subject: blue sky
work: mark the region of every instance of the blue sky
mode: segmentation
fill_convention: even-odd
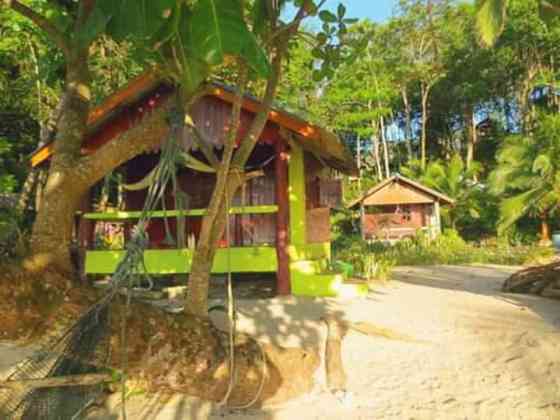
[[[373,21],[380,22],[384,21],[391,17],[393,11],[399,0],[328,0],[325,5],[324,8],[335,11],[340,3],[344,4],[346,6],[347,10],[346,16],[350,18],[368,18]],[[290,16],[293,10],[287,10],[287,15]]]
[[[347,16],[353,18],[368,18],[374,21],[381,22],[388,19],[392,14],[393,10],[397,4],[399,0],[328,0],[325,7],[331,10],[335,10],[339,3],[343,3],[347,9]]]

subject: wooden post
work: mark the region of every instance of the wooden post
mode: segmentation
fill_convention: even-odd
[[[289,212],[288,157],[286,143],[285,139],[278,137],[275,143],[275,151],[276,155],[275,164],[275,175],[276,199],[278,210],[276,220],[276,246],[278,267],[277,272],[277,293],[280,295],[289,295],[291,287],[290,282],[289,255],[288,251],[289,239],[288,240]]]
[[[95,237],[95,222],[87,219],[83,217],[85,213],[89,213],[92,209],[91,194],[91,190],[87,190],[89,191],[82,197],[80,207],[81,214],[78,220],[77,233],[77,241],[80,248],[84,250],[90,249],[93,245]]]
[[[89,190],[81,199],[80,209],[81,213],[77,219],[76,234],[76,238],[78,246],[78,270],[81,281],[85,283],[87,280],[87,276],[85,272],[85,263],[86,253],[88,249],[92,249],[94,247],[95,239],[95,221],[86,219],[83,214],[92,211],[92,197],[91,190]]]
[[[440,205],[439,200],[436,200],[434,203],[434,208],[436,220],[436,227],[435,232],[436,236],[440,234],[441,234],[441,220]]]
[[[357,156],[358,178],[358,184],[359,196],[363,198],[363,193],[362,189],[361,178],[362,173],[361,170],[362,165],[361,152],[361,139],[358,134],[357,141]],[[359,202],[360,226],[360,231],[362,240],[366,239],[365,235],[364,226],[364,219],[365,211],[363,203],[363,199]]]
[[[362,240],[366,241],[365,222],[365,208],[362,200],[359,205],[360,223],[360,231]]]
[[[327,385],[328,389],[332,392],[341,391],[345,391],[347,379],[342,360],[341,346],[345,333],[345,327],[342,322],[334,318],[328,316],[322,319],[327,326],[327,339],[325,351],[325,362]]]
[[[289,213],[290,217],[289,221],[290,225],[289,232],[291,245],[306,245],[306,188],[305,175],[304,152],[301,146],[295,142],[290,142],[290,156],[288,168],[289,194],[289,202],[290,208]]]

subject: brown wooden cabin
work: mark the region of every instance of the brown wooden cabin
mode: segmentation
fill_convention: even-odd
[[[351,203],[348,207],[354,209],[360,209],[362,235],[365,240],[372,240],[393,241],[405,238],[412,238],[420,231],[424,231],[432,238],[441,232],[441,218],[440,209],[441,205],[453,205],[454,201],[445,195],[398,174],[374,186],[361,197]]]
[[[341,183],[332,177],[336,172],[356,173],[352,157],[336,135],[277,108],[270,112],[265,128],[245,170],[263,169],[264,176],[252,179],[237,194],[232,205],[230,220],[230,243],[223,237],[212,269],[213,273],[235,272],[242,273],[268,272],[277,274],[279,292],[305,294],[320,294],[313,281],[327,281],[326,269],[330,255],[330,208],[340,203]],[[150,245],[144,256],[147,271],[154,274],[169,274],[188,273],[201,225],[202,216],[209,203],[215,181],[215,175],[185,168],[178,171],[178,186],[188,197],[188,207],[179,210],[185,217],[185,243],[179,246],[176,218],[160,211],[154,212],[148,229]],[[146,73],[110,97],[90,114],[89,133],[83,144],[83,154],[92,153],[110,141],[119,141],[120,135],[140,123],[145,115],[156,110],[172,98],[175,89],[151,73]],[[123,226],[126,238],[144,206],[147,190],[125,192],[123,207],[112,211],[94,211],[91,194],[85,197],[78,230],[78,241],[85,250],[85,272],[89,274],[111,274],[124,254],[122,249],[94,249],[95,233],[100,231],[99,227],[108,224]],[[234,94],[227,86],[212,84],[207,95],[198,100],[190,114],[206,141],[219,155],[228,132]],[[127,184],[139,181],[151,171],[159,160],[159,149],[134,157],[118,169]],[[243,99],[239,140],[262,105],[255,99],[246,95]],[[38,150],[32,157],[32,166],[45,165],[52,153],[52,143]],[[195,144],[190,155],[204,163],[204,154],[197,148],[190,130],[185,130],[180,141],[185,145]],[[173,190],[169,187],[165,201],[167,212],[176,210]]]

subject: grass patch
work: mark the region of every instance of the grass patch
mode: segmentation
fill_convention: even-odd
[[[379,242],[366,242],[355,236],[345,238],[334,246],[334,259],[350,264],[354,267],[355,273],[369,280],[389,280],[392,267],[406,265],[458,265],[481,264],[512,265],[521,265],[542,264],[550,261],[554,255],[554,250],[549,247],[543,247],[535,245],[519,245],[513,246],[505,241],[495,241],[482,244],[465,242],[455,230],[448,230],[434,240],[430,240],[427,236],[420,234],[412,239],[404,239],[392,245]]]

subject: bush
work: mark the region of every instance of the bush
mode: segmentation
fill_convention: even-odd
[[[544,261],[551,258],[554,254],[554,249],[532,245],[520,245],[512,246],[507,240],[488,241],[482,244],[470,243],[463,240],[456,230],[447,230],[431,242],[425,235],[421,234],[414,238],[401,241],[393,245],[382,245],[383,249],[378,251],[393,259],[397,265],[475,264],[521,265]]]
[[[449,229],[434,240],[430,240],[427,235],[420,233],[413,239],[404,239],[392,245],[380,242],[368,243],[355,236],[350,236],[343,240],[339,237],[338,246],[334,248],[334,255],[336,259],[352,265],[356,274],[371,280],[388,280],[393,267],[401,265],[441,265],[483,264],[520,265],[543,263],[555,255],[552,248],[530,245],[517,245],[513,246],[505,239],[501,240],[487,241],[481,244],[467,242],[454,230]]]
[[[30,223],[25,216],[18,213],[12,209],[0,209],[0,260],[4,261],[23,258],[27,255],[29,247],[29,241]]]
[[[354,275],[365,278],[369,281],[378,280],[389,280],[391,271],[395,265],[395,261],[389,256],[381,252],[376,252],[380,249],[378,243],[371,244],[362,240],[359,236],[353,235],[343,239],[342,237],[338,240],[337,245],[333,247],[336,267],[337,262],[342,262],[341,266],[348,264],[352,266]]]

